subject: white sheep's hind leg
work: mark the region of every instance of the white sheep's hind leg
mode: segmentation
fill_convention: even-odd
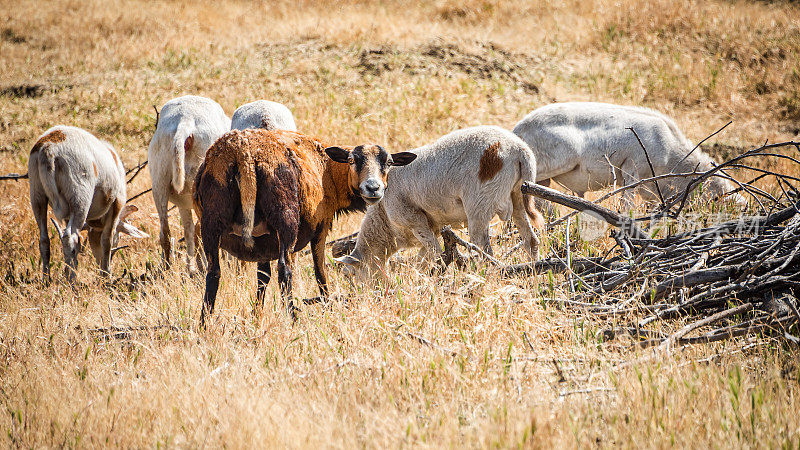
[[[194,230],[194,236],[196,252],[196,263],[200,273],[204,273],[207,266],[207,262],[205,254],[202,250],[201,246],[202,242],[201,237],[200,223],[199,221],[195,223]]]
[[[476,202],[472,205],[464,205],[467,212],[467,224],[471,242],[480,248],[489,255],[493,255],[493,251],[491,245],[489,233],[489,225],[495,214],[493,209],[488,208],[495,205],[487,205],[488,202]]]
[[[93,255],[98,266],[100,266],[102,261],[102,254],[100,241],[102,230],[93,228],[88,231],[87,238]]]
[[[415,238],[419,241],[422,246],[420,254],[425,261],[441,262],[441,258],[443,251],[439,245],[437,238],[430,226],[427,215],[422,211],[415,208],[407,207],[400,216],[398,224],[411,230]]]
[[[627,159],[621,164],[620,169],[623,185],[626,186],[634,183],[638,181],[638,170],[635,164],[631,159]],[[655,189],[654,185],[650,184],[649,186],[641,186],[636,189],[628,189],[622,194],[621,204],[622,210],[627,211],[631,210],[635,204],[635,193],[639,188],[648,189]]]
[[[542,212],[545,218],[548,222],[554,220],[556,216],[557,211],[555,206],[552,202],[536,197],[534,201],[537,209]],[[542,180],[535,182],[544,187],[552,187],[552,180],[550,178]]]
[[[100,236],[100,255],[101,257],[100,266],[102,274],[106,277],[110,277],[110,265],[112,244],[113,234],[117,227],[119,220],[119,210],[115,210],[116,206],[113,206],[106,216],[105,225]]]
[[[439,245],[435,235],[430,228],[426,225],[413,228],[412,232],[417,240],[421,243],[423,249],[420,253],[422,256],[424,261],[440,262],[443,251]]]
[[[180,217],[184,232],[184,239],[186,243],[187,251],[187,263],[189,274],[194,275],[197,271],[196,259],[195,232],[195,226],[192,215],[192,210],[190,209],[179,206]]]
[[[532,228],[528,214],[526,211],[524,203],[526,200],[520,191],[513,190],[511,196],[513,206],[512,219],[518,230],[522,239],[524,249],[534,261],[538,259],[539,249],[541,243],[537,234]]]
[[[88,201],[85,206],[79,204],[73,206],[72,213],[69,219],[61,237],[63,251],[66,264],[65,273],[69,282],[75,282],[77,271],[77,256],[80,249],[80,237],[79,233],[85,222],[88,214],[89,206]]]
[[[168,214],[169,185],[156,180],[159,178],[155,176],[152,190],[155,206],[159,217],[160,227],[159,240],[163,252],[162,259],[166,267],[169,268],[171,261],[171,247]]]
[[[30,184],[37,187],[31,189],[31,204],[39,232],[39,248],[43,274],[46,281],[50,280],[50,243],[47,222],[47,212],[48,202],[39,183],[37,170],[30,170]]]

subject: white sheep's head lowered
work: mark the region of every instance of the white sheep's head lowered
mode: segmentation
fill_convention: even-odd
[[[149,234],[142,231],[135,226],[126,221],[128,216],[139,210],[135,205],[125,205],[120,212],[119,219],[115,230],[112,235],[112,247],[111,258],[121,247],[117,247],[120,233],[128,235],[136,239],[150,238]],[[90,233],[95,232],[102,232],[103,226],[102,222],[96,221],[90,221],[85,223],[81,230],[88,230]],[[63,236],[64,231],[57,221],[51,219],[58,233],[59,237]],[[92,249],[95,258],[99,260],[100,255],[95,253],[97,249]]]

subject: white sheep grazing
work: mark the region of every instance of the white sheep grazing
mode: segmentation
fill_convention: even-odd
[[[45,277],[49,278],[50,244],[47,228],[47,206],[51,206],[55,217],[66,225],[63,229],[56,224],[61,240],[69,279],[74,280],[77,267],[77,255],[80,248],[79,232],[83,229],[89,229],[88,238],[92,252],[103,272],[108,276],[112,247],[116,245],[120,231],[140,239],[148,236],[125,221],[125,217],[136,210],[136,206],[126,205],[126,191],[125,170],[116,152],[110,144],[79,128],[67,126],[56,126],[46,131],[32,148],[28,165],[31,204],[40,235],[39,248]]]
[[[231,129],[237,129],[242,130],[252,128],[262,128],[268,130],[281,129],[291,131],[297,131],[297,129],[292,113],[285,105],[267,100],[258,100],[238,107],[232,116]]]
[[[490,254],[489,225],[495,214],[505,221],[512,218],[524,242],[524,248],[534,260],[538,257],[539,240],[528,219],[533,220],[537,228],[543,225],[542,215],[533,207],[530,197],[522,197],[521,183],[536,180],[537,162],[532,151],[522,140],[507,130],[493,126],[479,126],[452,132],[429,145],[410,151],[418,157],[407,166],[395,168],[388,173],[387,188],[382,200],[369,208],[361,225],[354,251],[336,261],[374,272],[396,251],[421,244],[423,248],[422,257],[438,261],[442,252],[436,237],[442,227],[448,225],[462,227],[466,222],[471,241]]]
[[[152,183],[152,193],[160,221],[160,242],[165,263],[169,266],[171,255],[170,233],[167,213],[169,200],[177,205],[184,231],[184,236],[187,247],[187,263],[190,274],[195,272],[196,238],[194,221],[192,215],[192,196],[195,177],[208,149],[221,135],[230,130],[231,122],[219,104],[209,98],[188,95],[168,101],[161,109],[155,133],[149,145],[148,160]]]
[[[698,148],[692,152],[693,146],[671,119],[651,109],[599,103],[572,102],[547,105],[531,112],[514,127],[513,132],[524,140],[535,153],[538,164],[537,183],[547,186],[553,180],[581,196],[586,192],[611,186],[616,175],[617,182],[626,185],[653,176],[645,154],[630,127],[635,130],[647,151],[656,175],[710,170],[713,166],[713,159]],[[686,188],[691,178],[665,178],[658,183],[664,198]],[[731,181],[713,176],[706,184],[707,191],[718,197],[736,188]],[[658,199],[654,184],[649,184],[639,191],[645,199]],[[633,194],[629,189],[624,198],[628,206],[632,206]],[[733,199],[738,203],[744,203],[744,198],[736,193]],[[609,163],[614,167],[613,175]]]

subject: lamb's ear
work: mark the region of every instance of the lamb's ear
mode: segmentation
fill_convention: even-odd
[[[409,152],[399,152],[391,155],[392,161],[392,166],[402,166],[406,165],[410,163],[417,158],[416,154]]]
[[[342,264],[349,265],[358,265],[360,264],[360,260],[350,255],[346,255],[338,258],[334,258],[334,261]]]
[[[51,217],[51,222],[56,229],[58,234],[59,239],[60,238],[62,237],[64,232],[63,230],[56,220]]]
[[[341,163],[350,163],[351,154],[349,151],[340,147],[329,147],[325,149],[326,154],[334,161]]]
[[[138,207],[134,205],[130,204],[126,204],[122,209],[119,216],[119,220],[121,221],[125,220],[126,217],[135,212],[138,211]]]
[[[149,236],[148,234],[140,230],[134,226],[126,222],[120,221],[117,227],[117,232],[127,234],[134,238],[140,239],[143,238],[148,238]]]

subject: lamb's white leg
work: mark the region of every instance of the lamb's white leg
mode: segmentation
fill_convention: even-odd
[[[494,215],[494,211],[487,208],[486,202],[476,202],[473,204],[465,204],[465,209],[467,213],[467,224],[471,242],[480,248],[488,254],[492,255],[493,251],[491,246],[489,232],[489,225]]]
[[[512,218],[519,232],[523,242],[523,248],[535,262],[538,258],[539,252],[540,240],[536,233],[532,227],[527,213],[525,209],[524,201],[526,201],[521,192],[514,190],[511,195],[513,207]]]
[[[101,256],[100,267],[104,276],[110,277],[110,267],[111,253],[113,234],[115,231],[119,221],[119,210],[115,211],[113,206],[111,211],[109,211],[105,219],[105,225],[100,236],[100,252]]]
[[[38,170],[30,170],[31,197],[31,202],[32,208],[39,232],[39,248],[42,265],[42,269],[45,280],[49,281],[50,277],[50,243],[47,224],[47,212],[48,202],[40,183],[39,180]],[[36,155],[31,156],[33,159]],[[36,167],[32,164],[31,167]]]
[[[88,214],[89,205],[88,202],[85,206],[79,205],[73,205],[72,213],[65,228],[61,237],[63,251],[66,264],[65,272],[67,279],[71,282],[75,282],[77,271],[77,258],[80,248],[80,237],[79,233],[85,222]]]
[[[102,234],[102,230],[91,228],[88,232],[87,236],[92,253],[98,266],[100,266],[102,261],[102,252],[101,248],[100,239]]]
[[[555,219],[556,213],[556,207],[552,202],[548,201],[542,199],[537,197],[534,201],[537,209],[542,212],[547,222],[549,222]],[[538,181],[535,183],[545,187],[551,187],[552,181],[550,178]]]
[[[196,252],[196,263],[200,273],[204,273],[206,269],[207,263],[205,253],[201,250],[200,246],[202,242],[201,237],[200,223],[199,221],[195,223],[194,232],[194,237]]]
[[[171,262],[171,251],[170,234],[168,218],[169,185],[157,180],[157,176],[153,182],[153,188],[152,192],[155,205],[159,218],[160,228],[159,238],[163,253],[162,259],[168,269]]]
[[[638,169],[632,159],[627,159],[620,165],[620,169],[622,177],[622,183],[626,186],[634,183],[639,180],[638,173]],[[635,203],[634,200],[635,193],[638,189],[628,189],[623,193],[621,206],[624,211],[627,211],[633,208]],[[654,189],[656,188],[651,184],[649,187],[645,185],[645,189],[649,188]]]
[[[187,264],[189,273],[193,275],[197,272],[195,238],[195,226],[192,215],[192,210],[178,206],[181,221],[184,231],[184,238],[187,248]]]

